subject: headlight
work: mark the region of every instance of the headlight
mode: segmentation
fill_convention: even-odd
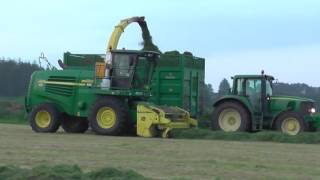
[[[316,108],[312,107],[314,108],[310,108],[309,111],[311,113],[316,113]]]

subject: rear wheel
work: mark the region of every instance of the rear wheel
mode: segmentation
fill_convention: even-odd
[[[292,135],[296,135],[304,131],[308,131],[308,124],[304,122],[303,118],[297,113],[293,112],[287,112],[281,115],[280,115],[276,121],[276,126],[275,126],[278,131],[280,131],[285,134]]]
[[[89,122],[92,129],[95,133],[102,135],[121,135],[125,130],[128,124],[128,109],[123,102],[119,99],[112,97],[105,97],[104,99],[98,100],[91,110],[89,117]]]
[[[55,107],[51,104],[41,104],[33,109],[30,114],[29,118],[30,124],[33,130],[33,131],[37,132],[52,133],[57,131],[61,123],[61,115]]]
[[[247,131],[249,130],[250,120],[250,116],[247,110],[240,104],[236,102],[226,102],[219,105],[218,106],[218,107],[214,109],[212,116],[212,128],[215,130],[222,130],[226,132]]]
[[[89,125],[88,124],[88,120],[85,118],[75,117],[66,115],[65,114],[61,125],[65,132],[70,133],[83,133],[88,130]]]

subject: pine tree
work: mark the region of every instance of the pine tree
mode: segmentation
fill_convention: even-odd
[[[220,96],[228,94],[228,93],[230,90],[230,85],[227,79],[224,78],[221,82],[219,86],[219,90],[218,93]]]

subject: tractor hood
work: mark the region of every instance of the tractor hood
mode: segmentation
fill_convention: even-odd
[[[290,101],[301,102],[315,102],[314,100],[306,98],[294,96],[283,96],[279,95],[281,96],[271,96],[271,100],[274,101],[281,101],[286,102]]]
[[[303,113],[304,114],[309,114],[307,113],[311,110],[310,109],[315,107],[315,101],[311,99],[299,97],[291,96],[272,96],[269,101],[270,101],[270,107],[271,111],[276,112],[281,112],[285,110],[290,109],[294,111]]]

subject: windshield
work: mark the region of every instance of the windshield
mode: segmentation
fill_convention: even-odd
[[[261,92],[261,80],[259,79],[250,79],[246,80],[246,94],[249,96],[260,96]]]
[[[113,68],[114,72],[114,76],[123,77],[129,77],[131,75],[133,68],[132,66],[133,64],[134,57],[130,56],[129,56],[126,54],[116,54],[115,56],[114,54]]]
[[[126,88],[143,89],[149,85],[152,75],[154,62],[153,61],[155,57],[148,54],[139,54],[119,53],[114,53],[112,59],[112,67],[111,84],[113,88]]]
[[[266,82],[266,95],[268,96],[272,96],[273,92],[272,91],[272,86],[270,81],[268,79]]]

